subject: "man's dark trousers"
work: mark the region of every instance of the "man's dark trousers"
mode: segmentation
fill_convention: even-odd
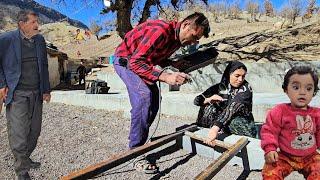
[[[30,156],[36,146],[39,135],[40,135],[42,119],[42,113],[43,101],[41,96],[39,90],[15,90],[13,97],[13,101],[6,107],[6,113],[8,124],[7,122],[9,144],[15,158],[14,167],[17,174],[22,174],[30,170]]]
[[[115,58],[114,65],[115,71],[120,77],[126,85],[128,92],[132,108],[131,111],[131,126],[129,136],[129,146],[131,149],[142,145],[147,141],[149,130],[149,128],[154,120],[158,111],[159,107],[159,90],[156,84],[151,85],[147,85],[139,76],[132,71],[125,67],[119,65],[118,58]]]

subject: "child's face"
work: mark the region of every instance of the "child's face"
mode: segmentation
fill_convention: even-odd
[[[307,109],[307,105],[309,104],[312,99],[315,88],[313,79],[311,75],[312,74],[305,74],[301,75],[299,74],[295,74],[290,77],[288,86],[286,92],[291,102],[291,105],[294,107],[303,109]]]

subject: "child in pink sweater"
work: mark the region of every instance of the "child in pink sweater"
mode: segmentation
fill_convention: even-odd
[[[289,98],[291,102],[286,104],[280,104],[271,109],[268,113],[266,121],[261,130],[261,146],[265,153],[265,164],[262,173],[263,179],[268,180],[284,179],[287,176],[293,171],[297,171],[303,174],[306,179],[311,180],[320,180],[320,154],[316,151],[320,146],[320,109],[308,105],[318,90],[318,76],[310,67],[304,66],[295,66],[286,73],[282,87]]]

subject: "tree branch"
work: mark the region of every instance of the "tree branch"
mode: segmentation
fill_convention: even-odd
[[[139,25],[140,24],[146,21],[150,16],[150,7],[154,5],[156,5],[156,1],[154,0],[146,0],[143,10],[142,15],[139,21]]]

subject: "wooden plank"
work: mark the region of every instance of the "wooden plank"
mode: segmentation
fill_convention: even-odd
[[[226,151],[216,160],[212,163],[203,171],[198,175],[197,175],[195,179],[200,180],[207,180],[211,179],[228,163],[241,149],[247,145],[248,141],[248,139],[244,137],[240,138],[235,144]]]
[[[0,97],[0,113],[1,113],[3,106],[4,100],[3,102],[3,97]]]
[[[101,162],[87,167],[71,173],[68,175],[62,177],[61,180],[80,179],[87,179],[95,176],[110,169],[128,161],[137,157],[147,152],[157,148],[174,140],[178,137],[183,136],[185,131],[194,131],[198,129],[196,125],[191,125],[181,130],[154,141],[151,142],[139,147],[112,156],[109,158]]]
[[[192,132],[188,131],[187,132],[186,130],[185,135],[191,138],[192,139],[197,140],[201,142],[203,142],[203,144],[210,147],[215,147],[204,143],[203,140],[204,142],[205,138],[199,136]],[[222,141],[218,140],[215,140],[215,146],[218,146],[225,149],[230,149],[228,148],[232,147],[232,144],[226,143]]]

